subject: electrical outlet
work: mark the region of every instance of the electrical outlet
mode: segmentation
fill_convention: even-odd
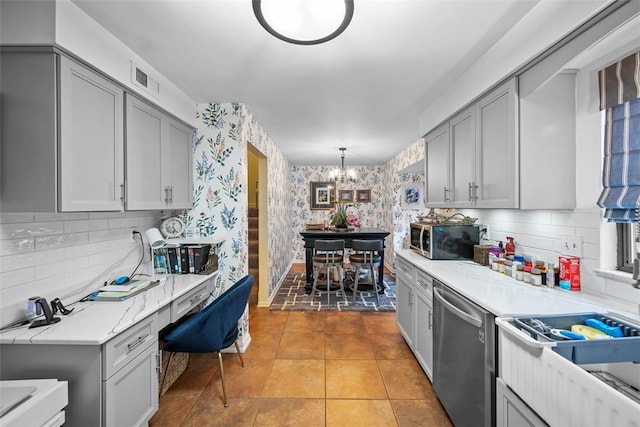
[[[582,235],[574,235],[562,234],[561,237],[561,253],[567,255],[582,257]]]

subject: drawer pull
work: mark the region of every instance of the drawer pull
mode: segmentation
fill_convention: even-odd
[[[190,304],[194,304],[198,302],[202,297],[202,294],[199,294],[193,297],[189,300]]]
[[[129,351],[131,351],[137,347],[145,341],[148,336],[149,338],[149,334],[145,334],[147,335],[140,336],[133,342],[128,344],[127,346]]]

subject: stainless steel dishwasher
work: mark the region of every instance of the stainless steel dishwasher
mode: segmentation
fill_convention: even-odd
[[[495,426],[495,323],[493,314],[484,309],[440,282],[434,279],[434,321],[434,349],[433,386],[438,397],[456,427],[469,426]]]

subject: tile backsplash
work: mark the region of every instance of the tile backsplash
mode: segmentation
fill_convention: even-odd
[[[104,283],[122,275],[130,275],[140,260],[142,251],[139,238],[132,239],[134,230],[143,233],[146,229],[159,226],[161,212],[144,212],[138,212],[42,214],[36,213],[0,214],[0,303],[2,310],[0,316],[0,326],[24,317],[27,297],[40,296],[50,301],[54,298],[60,298],[65,305],[71,304],[97,288]],[[150,269],[149,256],[145,252],[143,261],[137,272],[148,273]]]
[[[558,264],[558,257],[561,253],[561,234],[578,235],[582,237],[581,276],[581,290],[605,295],[640,306],[640,291],[625,283],[600,276],[595,273],[595,269],[615,269],[615,255],[607,256],[607,251],[601,248],[603,240],[603,223],[601,209],[595,207],[566,211],[526,210],[491,210],[487,209],[477,210],[465,209],[459,211],[468,216],[478,218],[477,224],[487,224],[489,227],[491,244],[496,244],[500,241],[506,244],[506,236],[514,236],[516,245],[516,252],[532,255],[541,260]]]

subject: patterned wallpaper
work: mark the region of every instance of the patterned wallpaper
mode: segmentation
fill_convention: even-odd
[[[394,249],[406,247],[408,224],[426,210],[405,209],[400,202],[403,184],[412,183],[424,186],[424,173],[403,173],[402,170],[424,159],[424,139],[420,139],[384,165],[378,166],[353,166],[357,176],[356,184],[339,184],[338,189],[371,189],[371,203],[357,203],[348,209],[348,213],[357,215],[360,219],[363,227],[379,227],[393,232],[386,240],[385,258],[388,266],[393,267],[395,260]],[[295,166],[291,168],[292,181],[291,202],[293,206],[292,222],[295,230],[304,230],[306,223],[319,223],[329,219],[328,210],[310,210],[310,181],[325,181],[335,165],[314,167],[308,166]],[[295,261],[300,262],[304,260],[303,240],[297,235],[294,246]]]
[[[288,162],[243,104],[234,103],[211,103],[198,105],[198,126],[194,152],[194,208],[187,212],[187,231],[200,236],[223,235],[227,237],[219,251],[219,272],[214,295],[227,288],[248,273],[247,198],[247,144],[251,144],[267,158],[268,165],[267,210],[268,226],[269,278],[261,280],[260,286],[268,286],[270,296],[281,278],[286,272],[293,254],[283,249],[291,241],[293,233],[288,220],[291,216],[288,197],[290,187]]]

